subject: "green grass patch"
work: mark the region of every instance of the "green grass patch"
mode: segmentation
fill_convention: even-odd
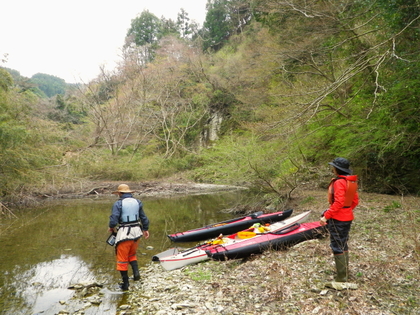
[[[391,205],[388,205],[384,207],[383,211],[386,213],[388,213],[397,209],[400,209],[402,207],[401,203],[400,203],[396,201],[392,201]]]
[[[184,271],[192,280],[201,282],[202,281],[211,281],[212,279],[212,272],[210,269],[206,269],[194,268],[196,269],[189,270],[187,269]]]

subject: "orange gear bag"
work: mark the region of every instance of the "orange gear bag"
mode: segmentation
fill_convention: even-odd
[[[351,206],[356,192],[358,188],[357,179],[357,177],[358,176],[354,175],[349,178],[346,177],[348,176],[343,177],[333,178],[330,183],[328,191],[328,200],[330,204],[334,203],[334,192],[333,183],[337,180],[342,179],[346,180],[347,187],[346,189],[345,200],[343,206],[347,208]]]

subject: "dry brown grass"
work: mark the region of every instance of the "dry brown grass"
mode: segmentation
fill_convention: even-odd
[[[309,240],[283,251],[268,251],[263,254],[250,257],[246,260],[210,261],[188,266],[184,269],[170,272],[163,272],[159,265],[153,265],[144,271],[144,283],[139,290],[131,295],[129,303],[136,314],[169,314],[284,315],[318,314],[323,315],[365,315],[420,314],[420,268],[419,249],[420,227],[420,198],[361,193],[350,236],[350,281],[358,285],[358,289],[337,291],[325,288],[325,283],[333,280],[336,272],[328,238],[317,240]],[[301,190],[294,192],[293,198],[286,207],[295,209],[295,213],[313,209],[309,222],[318,220],[327,203],[325,190]],[[179,288],[186,283],[195,291],[191,292]],[[190,306],[174,311],[174,303]]]
[[[286,251],[275,251],[252,257],[244,261],[212,262],[195,268],[209,268],[213,270],[213,282],[218,284],[208,288],[214,294],[221,290],[235,299],[243,302],[244,307],[236,306],[246,314],[255,314],[259,313],[278,314],[420,314],[420,262],[419,255],[420,221],[419,198],[411,197],[402,197],[360,193],[360,204],[356,212],[356,219],[352,225],[350,244],[350,281],[357,284],[359,289],[339,291],[323,287],[326,282],[333,280],[335,271],[333,259],[328,238],[320,240],[311,240],[297,245]],[[311,219],[317,220],[325,205],[325,192],[317,191],[313,192],[307,191],[298,193],[292,202],[296,211],[310,209],[314,210]],[[223,279],[229,273],[229,280]]]

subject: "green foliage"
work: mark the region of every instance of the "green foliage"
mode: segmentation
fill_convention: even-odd
[[[33,75],[31,79],[32,82],[37,85],[40,90],[48,97],[50,97],[54,96],[58,94],[64,95],[66,91],[67,87],[67,86],[66,82],[62,79],[52,75],[38,73],[34,75]]]
[[[28,91],[33,93],[39,97],[46,98],[47,98],[46,94],[42,91],[39,88],[32,80],[26,77],[21,76],[19,72],[15,70],[8,68],[1,68],[7,71],[11,76],[13,80],[13,85],[14,87],[22,92],[26,92]]]
[[[148,10],[144,10],[140,15],[131,21],[131,25],[127,33],[127,37],[133,37],[133,42],[138,46],[143,46],[149,44],[155,44],[161,35],[161,21],[154,14],[149,12]]]
[[[202,165],[199,155],[195,154],[186,154],[185,156],[170,158],[172,159],[167,159],[163,161],[163,165],[165,169],[170,170],[171,173],[183,172],[191,170],[193,170],[198,167]]]
[[[378,177],[382,177],[386,184],[387,189],[384,192],[415,192],[420,190],[420,185],[417,181],[413,169],[420,167],[419,161],[420,155],[420,136],[419,132],[420,118],[420,111],[418,106],[413,106],[420,101],[418,94],[420,87],[419,83],[409,78],[411,75],[415,75],[420,70],[417,65],[413,65],[409,71],[399,71],[395,82],[391,82],[388,91],[381,96],[380,101],[381,107],[377,108],[372,118],[375,124],[373,133],[376,146],[370,153],[370,159],[368,166],[372,173],[369,178],[375,181],[379,180]],[[377,176],[373,175],[377,172]]]
[[[205,39],[203,47],[204,50],[207,50],[208,48],[212,48],[216,50],[220,49],[227,40],[230,34],[228,14],[229,14],[227,6],[228,0],[209,0],[206,6],[207,12],[205,21],[203,25],[205,30]]]
[[[289,191],[295,189],[295,175],[297,171],[297,167],[284,155],[286,148],[283,143],[276,141],[265,141],[249,133],[243,133],[239,135],[234,134],[229,137],[225,137],[220,140],[209,149],[201,152],[197,161],[198,162],[191,173],[194,180],[198,182],[205,182],[239,184],[249,184],[256,187],[259,191],[267,193],[274,193],[281,196],[285,195]]]
[[[189,270],[188,267],[184,272],[187,276],[191,278],[192,280],[201,282],[204,281],[204,282],[211,281],[212,279],[212,271],[208,269],[204,269],[194,268],[193,270]]]
[[[162,37],[174,35],[178,35],[178,24],[171,19],[165,19],[163,16],[160,21],[160,32],[159,37]]]
[[[0,188],[0,196],[6,196],[25,191],[32,185],[38,184],[48,177],[47,167],[56,164],[59,157],[59,151],[55,145],[55,134],[48,129],[49,123],[45,122],[40,122],[32,117],[29,118],[30,109],[39,100],[33,93],[28,90],[23,92],[17,89],[0,90]]]
[[[418,0],[395,0],[391,1],[387,0],[378,0],[376,5],[379,9],[379,11],[387,22],[387,26],[393,29],[398,31],[410,24],[417,19],[420,14],[420,6]],[[413,27],[412,30],[419,36],[419,30]],[[415,22],[414,25],[418,25],[419,22]]]
[[[195,26],[190,24],[187,13],[182,9],[177,21],[157,17],[145,10],[133,20],[127,34],[124,59],[113,74],[104,73],[96,80],[80,89],[80,94],[63,94],[67,87],[64,81],[52,76],[38,74],[28,81],[15,71],[0,68],[0,131],[2,151],[1,172],[6,194],[28,186],[24,181],[43,178],[44,182],[62,177],[108,180],[140,180],[186,172],[197,181],[220,183],[245,183],[256,186],[262,191],[280,194],[285,190],[291,192],[300,182],[326,177],[326,163],[336,156],[348,157],[365,191],[406,194],[420,192],[420,181],[415,170],[420,169],[420,86],[418,79],[420,72],[418,0],[338,1],[334,7],[323,1],[307,2],[303,8],[300,1],[274,2],[270,0],[247,1],[231,0],[208,0],[206,19],[200,33],[205,54],[190,39]],[[83,152],[76,158],[63,162],[65,167],[42,173],[49,165],[61,165],[60,153],[70,151]],[[209,132],[215,130],[218,135],[210,141]],[[50,97],[48,101],[39,99],[40,95]]]
[[[170,162],[158,155],[152,156],[144,156],[128,154],[124,154],[116,156],[109,156],[109,153],[103,150],[90,150],[84,152],[76,157],[68,160],[67,162],[73,176],[76,176],[93,180],[132,181],[141,181],[153,178],[159,178],[171,175],[179,171],[176,162]]]
[[[416,78],[419,70],[417,63],[418,51],[416,45],[411,45],[407,39],[416,37],[417,28],[411,26],[417,25],[417,16],[414,12],[419,9],[417,1],[385,1],[356,1],[346,10],[340,11],[314,3],[305,7],[303,16],[300,11],[292,10],[293,5],[284,4],[272,9],[272,13],[264,12],[264,21],[271,21],[270,28],[284,42],[282,50],[286,51],[283,70],[276,74],[272,92],[278,95],[296,95],[292,102],[294,106],[285,117],[285,123],[290,125],[290,117],[299,117],[296,141],[290,142],[294,152],[300,151],[306,159],[316,165],[321,165],[335,156],[345,156],[351,160],[354,170],[360,177],[365,190],[387,193],[416,193],[420,191],[420,187],[412,170],[419,168],[419,143],[418,86]],[[327,20],[317,19],[314,14],[319,10],[344,22],[337,25],[329,24]],[[368,21],[357,33],[358,37],[348,41],[353,25],[361,25],[362,20]],[[270,103],[285,106],[286,98],[275,96]],[[384,44],[397,33],[393,46]],[[264,1],[260,1],[256,8],[264,10]],[[292,38],[293,47],[288,45],[288,38]],[[291,24],[290,16],[296,17]],[[394,55],[387,53],[393,48]],[[278,126],[283,121],[279,117]],[[346,80],[337,79],[347,76]],[[374,36],[365,36],[371,32]],[[314,17],[309,20],[304,16]]]
[[[9,72],[4,69],[0,68],[0,89],[6,92],[7,92],[12,85],[13,83],[13,79]]]
[[[48,114],[48,118],[55,121],[63,123],[74,124],[79,124],[83,123],[83,120],[87,115],[86,111],[78,105],[78,100],[73,97],[69,96],[65,97],[61,95],[56,95],[55,100],[56,106],[54,110]],[[71,125],[69,125],[71,129]]]
[[[389,212],[393,211],[402,207],[401,203],[397,202],[398,201],[393,201],[391,205],[386,206],[383,210],[385,213],[389,213]]]
[[[214,91],[212,97],[210,101],[210,108],[211,110],[225,113],[229,113],[232,107],[240,102],[238,102],[238,101],[233,94],[228,91],[224,89],[219,89]]]
[[[43,142],[48,140],[39,133],[31,131],[27,124],[2,116],[0,119],[0,175],[0,196],[11,194],[17,189],[21,191],[26,189],[23,187],[28,187],[45,177],[47,173],[43,168],[56,163],[58,157],[56,148],[50,144]]]
[[[181,10],[178,14],[177,17],[176,26],[181,38],[187,38],[192,34],[193,30],[191,29],[191,25],[190,20],[188,16],[188,14],[185,10],[181,8]]]
[[[220,50],[232,35],[242,32],[243,27],[251,20],[251,12],[248,1],[230,0],[208,0],[206,7],[207,12],[206,14],[206,18],[203,24],[203,28],[201,31],[204,41],[203,42],[203,50],[206,51],[209,49],[216,51]]]

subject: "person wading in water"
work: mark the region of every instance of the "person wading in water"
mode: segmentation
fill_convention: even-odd
[[[332,166],[332,170],[336,176],[332,179],[328,189],[328,200],[330,204],[329,208],[323,212],[321,219],[320,224],[324,226],[326,225],[330,235],[330,244],[334,257],[337,274],[335,278],[335,282],[347,282],[349,275],[348,268],[349,262],[348,247],[349,233],[354,216],[353,211],[358,204],[359,200],[357,190],[357,175],[351,175],[350,164],[348,160],[344,158],[338,157],[328,164]]]
[[[140,280],[140,275],[136,255],[139,239],[144,235],[145,239],[149,238],[149,221],[143,210],[143,205],[140,200],[133,198],[132,191],[127,184],[121,184],[113,194],[117,194],[120,198],[113,204],[112,213],[109,220],[109,232],[116,234],[115,244],[116,248],[116,258],[117,260],[116,269],[120,271],[123,282],[120,289],[127,291],[129,287],[128,266],[131,265],[133,273],[133,278],[135,281]]]

